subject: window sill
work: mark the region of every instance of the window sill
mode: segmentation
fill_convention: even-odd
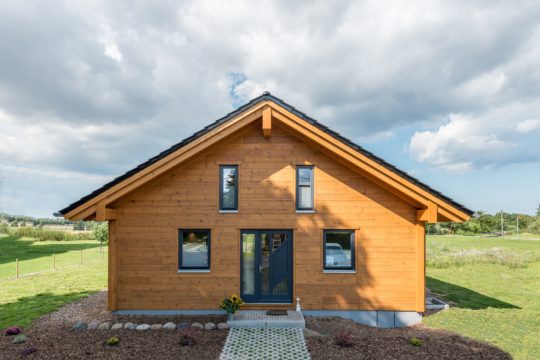
[[[178,273],[210,273],[210,270],[208,269],[182,269],[178,270]]]
[[[296,213],[299,214],[313,214],[317,212],[314,210],[296,210]]]
[[[356,270],[337,270],[339,269],[333,270],[325,269],[324,268],[323,273],[329,273],[346,274],[355,274],[356,272]]]
[[[218,213],[223,214],[234,214],[238,213],[238,210],[219,210]]]

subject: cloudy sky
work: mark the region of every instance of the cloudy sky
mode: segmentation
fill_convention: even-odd
[[[0,211],[46,217],[254,97],[267,90],[458,201],[475,210],[533,213],[540,199],[540,1],[319,1],[283,1],[279,2],[229,1],[161,1],[120,1],[4,1],[0,3]]]

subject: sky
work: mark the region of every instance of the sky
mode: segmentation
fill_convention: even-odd
[[[536,1],[244,1],[51,1],[0,1],[0,212],[47,217],[64,207],[262,93],[268,91],[450,197],[474,210],[534,213],[540,201],[540,2]]]

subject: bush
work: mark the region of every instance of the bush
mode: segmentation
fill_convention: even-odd
[[[21,351],[21,357],[26,357],[38,351],[37,350],[37,349],[33,347],[29,347]]]
[[[199,331],[195,329],[191,328],[187,328],[189,329],[183,329],[179,331],[179,344],[182,346],[192,346],[195,344],[197,336],[199,335]]]
[[[106,341],[107,345],[111,346],[115,346],[119,344],[120,342],[119,338],[117,337],[112,337],[110,338]]]
[[[0,225],[0,234],[9,234],[9,226],[7,224],[3,223],[1,224]]]
[[[354,344],[352,335],[350,331],[345,329],[341,329],[334,334],[334,338],[335,344],[341,347],[350,347]]]
[[[411,345],[416,346],[418,347],[422,345],[422,343],[420,339],[414,337],[410,339],[409,342]]]
[[[9,327],[4,331],[4,335],[9,336],[17,335],[21,333],[21,329],[16,326],[11,326],[13,327]]]
[[[63,241],[86,240],[93,240],[93,234],[88,232],[89,233],[74,233],[66,231],[54,230],[48,229],[44,229],[40,227],[20,227],[18,228],[13,228],[9,229],[9,234],[15,237],[25,237],[37,239],[39,241]]]

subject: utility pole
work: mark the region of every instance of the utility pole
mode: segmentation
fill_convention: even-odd
[[[504,236],[504,223],[503,214],[503,210],[501,210],[501,234],[503,238]]]

